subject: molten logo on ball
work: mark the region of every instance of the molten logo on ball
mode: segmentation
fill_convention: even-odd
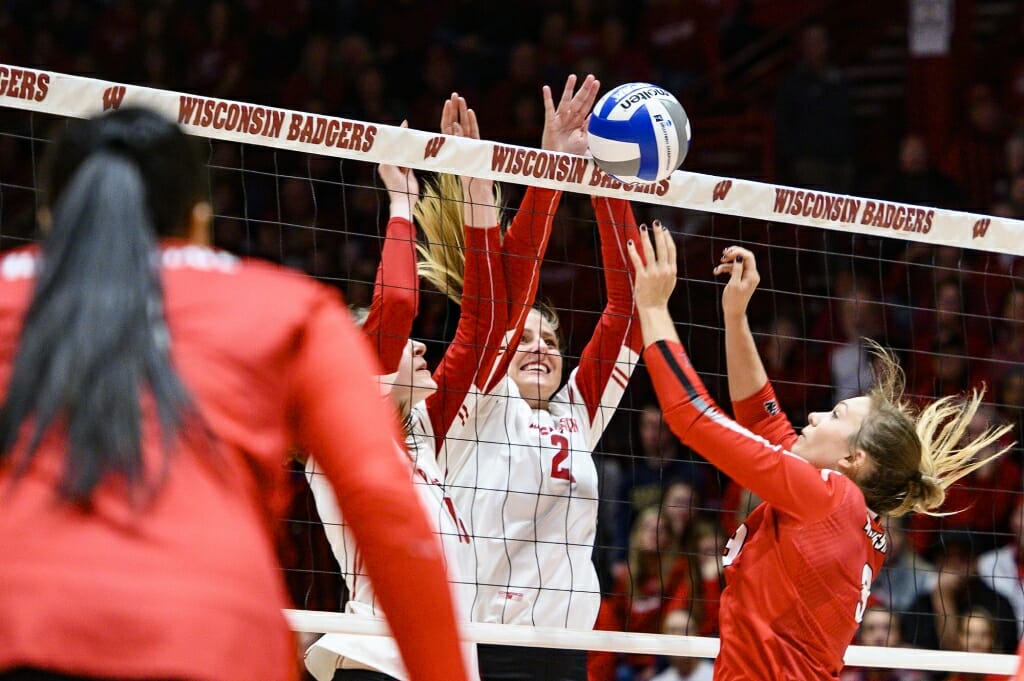
[[[689,120],[682,106],[672,94],[660,87],[646,83],[630,83],[615,88],[603,96],[594,107],[588,126],[590,152],[600,169],[625,183],[654,182],[668,178],[682,163],[688,150],[691,134]]]

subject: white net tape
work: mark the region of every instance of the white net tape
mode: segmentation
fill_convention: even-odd
[[[719,652],[719,640],[714,638],[600,631],[576,631],[559,628],[480,623],[464,623],[462,633],[463,639],[478,643],[549,648],[620,652],[638,654],[714,658]],[[846,664],[859,667],[967,672],[985,674],[1011,674],[1015,672],[1018,658],[1014,655],[972,653],[869,646],[850,646],[845,657]],[[374,635],[386,636],[390,633],[384,621],[378,618],[301,610],[285,610],[286,615],[293,630],[305,632]]]
[[[73,117],[86,117],[114,107],[144,104],[179,122],[188,132],[205,137],[376,163],[384,162],[422,170],[445,172],[596,195],[612,196],[654,204],[886,237],[896,237],[938,245],[957,246],[1024,256],[1024,221],[798,189],[747,180],[676,171],[669,180],[643,185],[623,185],[599,170],[589,158],[403,128],[173,92],[0,64],[0,106]]]

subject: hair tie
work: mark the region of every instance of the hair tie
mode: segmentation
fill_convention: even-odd
[[[923,482],[923,476],[920,470],[916,470],[910,475],[910,480],[919,483]]]

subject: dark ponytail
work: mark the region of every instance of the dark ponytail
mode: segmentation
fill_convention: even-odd
[[[70,501],[87,506],[96,487],[110,475],[121,476],[136,490],[148,480],[142,453],[144,410],[158,419],[163,450],[162,479],[171,450],[195,412],[192,399],[172,365],[169,352],[170,338],[164,315],[157,235],[182,233],[188,213],[197,201],[201,164],[181,130],[155,114],[139,110],[128,110],[70,126],[64,140],[55,146],[48,175],[53,223],[43,242],[33,296],[26,315],[6,399],[0,411],[0,461],[11,456],[16,444],[27,434],[27,446],[14,463],[16,474],[24,473],[50,428],[58,427],[66,439],[67,454],[60,494]],[[193,177],[172,177],[187,168]]]

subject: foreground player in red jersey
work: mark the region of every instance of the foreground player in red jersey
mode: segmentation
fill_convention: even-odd
[[[275,518],[287,507],[284,457],[296,449],[313,452],[336,491],[413,680],[467,679],[441,553],[410,482],[408,468],[397,456],[365,456],[366,452],[393,450],[398,429],[371,376],[377,365],[335,291],[293,271],[236,257],[209,247],[210,221],[201,152],[176,125],[147,110],[122,109],[99,119],[71,123],[51,157],[46,190],[53,217],[43,246],[20,249],[0,258],[0,555],[0,679],[173,679],[177,681],[289,680],[297,678],[296,647],[280,609],[288,604],[272,541]]]
[[[1005,434],[1009,427],[990,429],[976,440],[964,442],[965,431],[983,396],[975,392],[967,400],[951,397],[935,401],[915,417],[900,400],[901,374],[892,356],[878,348],[880,382],[870,395],[843,400],[829,414],[814,413],[798,437],[776,401],[746,322],[745,309],[759,280],[753,255],[743,248],[727,248],[716,273],[731,274],[723,296],[729,384],[736,420],[725,415],[709,396],[681,344],[666,306],[676,281],[675,246],[666,229],[655,224],[656,251],[646,230],[641,237],[643,260],[632,242],[627,248],[637,272],[635,294],[645,347],[644,357],[667,421],[678,437],[742,485],[765,500],[739,528],[725,549],[727,586],[722,595],[720,616],[721,650],[714,668],[716,681],[837,679],[887,547],[879,516],[929,511],[942,503],[946,486],[985,462],[971,460],[976,453]]]

